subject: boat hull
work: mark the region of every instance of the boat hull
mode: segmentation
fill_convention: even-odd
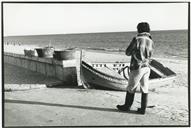
[[[120,77],[110,76],[92,68],[91,66],[84,62],[82,62],[82,68],[83,80],[85,84],[95,85],[98,86],[110,89],[118,90],[122,90],[125,91],[128,85],[128,81],[125,79],[121,77],[120,79]]]
[[[115,90],[124,91],[128,90],[127,89],[128,84],[128,80],[123,77],[119,75],[119,76],[115,74],[117,72],[113,71],[113,75],[112,73],[109,74],[105,73],[107,70],[103,70],[105,72],[101,72],[101,71],[94,68],[88,64],[86,62],[82,61],[81,72],[82,70],[82,81],[83,81],[85,85],[92,86],[97,86]],[[151,64],[151,70],[150,81],[149,79],[150,87],[148,88],[152,89],[165,84],[170,84],[175,79],[176,75],[176,73],[175,73],[168,68],[163,66],[162,64],[157,61],[154,60]],[[108,71],[108,72],[112,72],[111,71],[111,69],[108,69]],[[105,69],[105,67],[102,68]]]

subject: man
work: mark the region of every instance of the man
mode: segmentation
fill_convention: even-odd
[[[143,114],[145,114],[146,109],[148,100],[148,91],[150,71],[149,65],[153,50],[153,42],[150,33],[150,28],[149,24],[145,22],[142,22],[137,25],[137,29],[138,33],[136,37],[135,36],[126,50],[126,54],[127,56],[131,56],[130,71],[130,72],[126,96],[125,103],[124,105],[117,105],[117,108],[122,111],[130,111],[131,106],[133,102],[136,89],[140,82],[141,93],[142,91],[141,102],[141,108],[138,108],[138,113]]]

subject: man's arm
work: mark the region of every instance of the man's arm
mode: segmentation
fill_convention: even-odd
[[[150,52],[150,57],[149,55],[150,59],[152,55],[153,55],[154,49],[154,42],[152,40],[152,44]]]
[[[136,38],[134,37],[130,44],[127,48],[125,54],[126,52],[127,57],[128,56],[132,55],[132,53],[136,46],[135,43],[136,45]]]

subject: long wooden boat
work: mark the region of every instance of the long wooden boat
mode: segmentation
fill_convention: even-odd
[[[126,91],[126,89],[128,85],[128,74],[126,70],[124,69],[128,69],[128,66],[125,66],[123,69],[122,67],[123,75],[121,75],[115,71],[110,68],[106,67],[108,66],[104,66],[102,67],[97,69],[93,67],[89,64],[83,61],[82,60],[81,67],[81,78],[83,83],[85,87],[100,87],[108,89],[123,91]],[[168,83],[175,79],[176,73],[164,66],[159,62],[155,60],[152,60],[151,63],[151,68],[150,81],[151,85],[149,86],[155,87],[161,84],[163,84],[167,82]],[[126,73],[123,72],[126,71]]]

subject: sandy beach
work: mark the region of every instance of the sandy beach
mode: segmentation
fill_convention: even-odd
[[[5,126],[106,126],[143,125],[188,125],[188,60],[173,59],[155,58],[178,74],[172,84],[165,84],[150,91],[148,107],[146,115],[140,115],[135,112],[138,107],[140,107],[140,93],[136,94],[134,103],[132,107],[133,112],[129,113],[120,112],[116,109],[116,105],[124,103],[125,92],[90,89],[84,89],[64,84],[62,88],[37,88],[19,89],[20,85],[46,85],[53,82],[59,82],[59,80],[53,78],[49,78],[41,74],[33,72],[23,68],[18,67],[8,64],[4,64],[4,81],[5,95],[5,111],[4,109]]]
[[[102,127],[178,127],[191,127],[190,108],[190,38],[190,15],[189,17],[190,2],[186,1],[156,1],[146,0],[126,1],[92,0],[78,1],[73,0],[53,1],[9,1],[5,0],[1,3],[2,19],[2,74],[2,127],[59,127],[94,127],[98,126]],[[132,66],[136,68],[136,64],[130,63],[133,59],[129,54],[133,55],[135,62],[141,64],[142,69],[138,71],[142,77],[140,81],[146,84],[149,83],[148,103],[145,114],[140,114],[143,109],[137,113],[137,109],[141,107],[141,99],[143,99],[142,108],[147,100],[147,95],[142,97],[141,91],[147,92],[147,86],[143,85],[142,90],[138,85],[131,111],[123,112],[117,109],[117,105],[123,105],[125,101],[127,86],[136,81],[131,79],[130,68]],[[139,58],[147,58],[151,56],[150,66],[149,67],[146,60],[139,61]],[[146,78],[149,70],[147,66],[151,69],[148,82]]]

